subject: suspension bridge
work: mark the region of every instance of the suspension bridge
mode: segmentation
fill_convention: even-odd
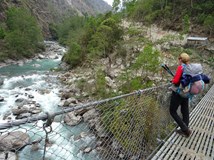
[[[80,105],[71,106],[54,113],[45,113],[24,119],[14,120],[9,120],[0,122],[0,160],[6,159],[11,160],[15,159],[24,160],[118,160],[162,160],[170,160],[174,159],[189,160],[214,160],[214,86],[209,87],[206,95],[197,96],[192,98],[189,106],[191,111],[190,118],[190,127],[193,131],[191,136],[187,138],[178,135],[174,132],[176,125],[170,116],[168,110],[170,97],[171,93],[168,89],[168,84],[162,86],[154,87],[107,99]]]
[[[166,160],[214,160],[214,85],[198,104],[195,108],[191,113],[190,118],[190,124],[192,131],[192,135],[188,138],[184,138],[180,136],[175,133],[173,133],[170,137],[154,156],[152,159],[153,160],[163,159]]]

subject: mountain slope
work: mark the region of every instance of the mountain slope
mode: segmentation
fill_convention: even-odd
[[[67,17],[77,15],[81,16],[86,15],[95,15],[101,13],[107,12],[107,11],[111,10],[111,6],[110,6],[102,0],[49,0],[1,0],[0,3],[0,23],[4,22],[6,18],[6,14],[5,13],[8,8],[12,6],[19,7],[24,7],[29,9],[33,15],[37,18],[38,22],[42,28],[44,35],[46,38],[50,38],[49,25],[51,23],[56,23],[60,22]]]

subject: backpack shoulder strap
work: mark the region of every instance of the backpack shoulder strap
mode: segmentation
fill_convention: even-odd
[[[182,64],[183,70],[186,66],[186,64],[182,63],[181,66]]]
[[[181,74],[185,74],[185,72],[186,64],[182,63],[181,67],[182,65],[182,69],[183,73]]]

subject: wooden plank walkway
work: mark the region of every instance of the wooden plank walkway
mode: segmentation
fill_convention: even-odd
[[[192,129],[192,133],[190,137],[188,138],[183,137],[175,133],[173,133],[170,137],[164,144],[157,153],[153,156],[152,160],[214,160],[214,85],[213,85],[206,95],[205,95],[199,103],[190,114],[190,128]]]

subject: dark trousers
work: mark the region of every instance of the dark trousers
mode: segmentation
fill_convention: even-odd
[[[170,107],[170,113],[173,118],[181,129],[183,131],[184,131],[188,130],[189,122],[189,111],[188,102],[188,98],[184,98],[182,97],[177,93],[173,91],[171,96]],[[178,115],[177,111],[179,106],[181,107],[182,118]]]

